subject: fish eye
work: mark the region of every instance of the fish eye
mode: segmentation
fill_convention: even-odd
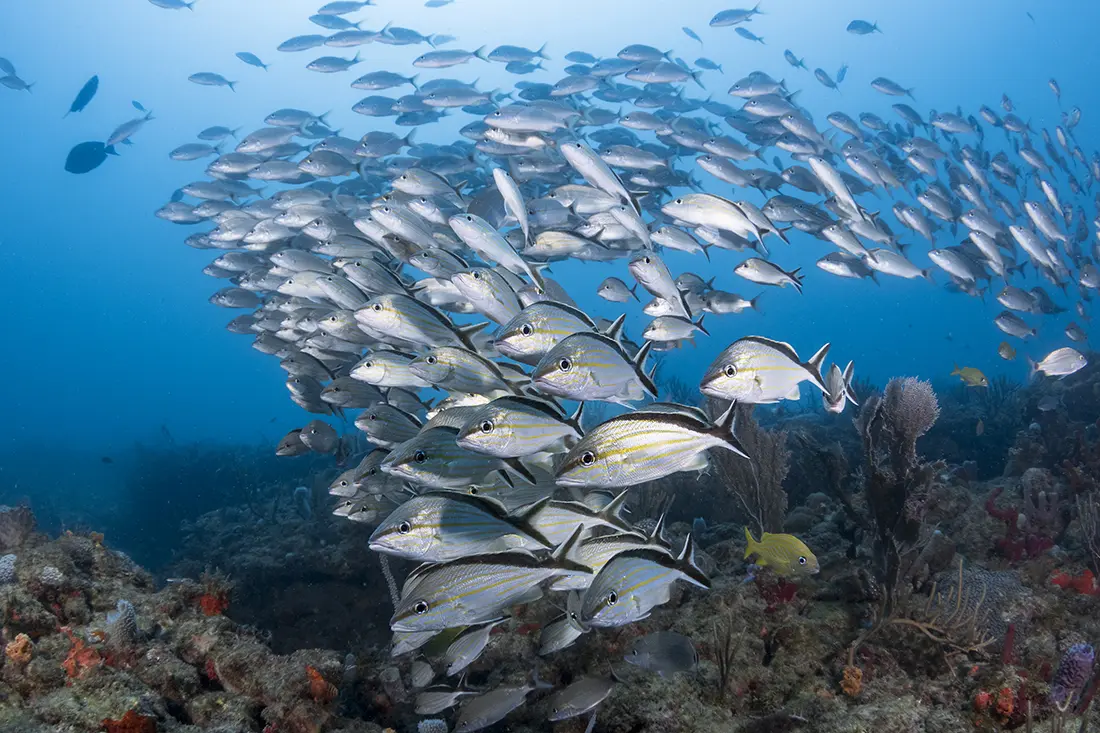
[[[340,486],[347,486],[348,484],[349,483],[345,480],[343,480],[340,482]]]
[[[483,433],[490,433],[494,428],[493,421],[486,420],[481,423],[480,428]]]
[[[528,324],[523,324],[520,329],[522,335],[526,336],[530,336],[533,331],[532,327]]]
[[[798,559],[799,564],[802,565],[806,565],[807,561],[806,557],[802,556],[801,555]]]
[[[581,463],[586,466],[590,466],[595,462],[595,457],[594,452],[588,451],[581,455]]]
[[[367,474],[371,476],[373,476],[377,474],[377,468],[372,468],[368,470]]]
[[[419,450],[415,452],[413,457],[415,462],[420,463],[424,463],[427,459],[427,455],[423,450]]]
[[[473,271],[472,276],[475,280],[477,280],[481,279],[481,273],[478,271]]]
[[[382,306],[380,303],[376,303],[372,305],[372,309],[376,312],[381,312],[382,310]]]
[[[651,264],[652,261],[650,257],[646,256],[644,257],[643,258],[643,262],[646,264]]]
[[[413,608],[414,612],[418,615],[422,615],[428,612],[429,607],[427,602],[421,600],[416,603]]]
[[[368,361],[363,363],[366,368],[372,368],[373,366],[373,362],[371,361]]]
[[[473,217],[469,215],[468,214],[465,218],[468,222],[472,222],[473,221]]]
[[[429,355],[425,360],[427,364],[432,365],[434,365],[437,361],[436,357],[433,355]]]
[[[468,490],[468,493],[475,496],[479,494],[479,490],[478,487],[474,486],[470,486]]]
[[[737,370],[736,365],[730,364],[725,367],[723,371],[726,377],[733,377],[737,374]]]
[[[567,358],[562,358],[558,364],[560,371],[566,372],[570,370],[572,365],[570,360]]]
[[[678,205],[682,205],[683,203],[683,199],[681,198],[677,198],[674,203]]]
[[[613,591],[608,594],[607,599],[607,604],[612,606],[616,604],[618,600],[618,596],[616,592]]]
[[[407,521],[403,521],[405,522],[401,522],[398,528],[399,533],[404,534],[408,534],[411,530],[411,524]]]

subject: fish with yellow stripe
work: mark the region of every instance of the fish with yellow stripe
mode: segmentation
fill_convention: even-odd
[[[419,562],[445,562],[467,556],[516,549],[533,551],[553,549],[553,545],[527,524],[523,516],[510,516],[502,504],[490,498],[451,491],[433,491],[413,497],[398,507],[380,523],[369,539],[370,550]],[[550,499],[544,499],[527,510],[533,511]]]
[[[564,415],[556,404],[544,399],[522,396],[503,396],[471,411],[466,422],[460,429],[457,441],[459,446],[476,452],[502,458],[523,457],[543,451],[559,451],[582,437],[580,421],[583,410],[583,403],[571,417]]]
[[[599,331],[595,323],[585,312],[567,304],[551,301],[539,301],[526,306],[522,311],[499,329],[493,344],[500,354],[519,362],[532,365],[538,364],[544,355],[565,338],[576,333]]]
[[[407,577],[390,623],[393,631],[430,631],[472,625],[498,617],[502,611],[519,602],[533,600],[542,582],[564,575],[590,573],[589,569],[571,558],[582,532],[582,527],[577,527],[569,539],[547,558],[540,559],[528,552],[516,551],[470,556],[445,563],[420,566]]]
[[[735,341],[718,356],[705,373],[699,389],[706,396],[726,400],[754,404],[768,404],[786,400],[798,400],[800,396],[799,384],[808,381],[826,395],[829,391],[820,373],[831,344],[823,345],[809,361],[803,362],[789,344],[757,336],[748,336]]]
[[[567,453],[555,473],[558,486],[592,488],[624,488],[663,478],[677,472],[702,470],[708,466],[707,449],[727,450],[746,459],[748,455],[734,433],[735,406],[731,405],[717,423],[713,423],[700,411],[668,403],[657,403],[652,406],[612,418],[593,429]]]

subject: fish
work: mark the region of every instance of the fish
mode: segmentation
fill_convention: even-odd
[[[863,20],[852,20],[845,29],[850,33],[857,35],[868,35],[876,32],[881,33],[882,31],[878,28],[877,23],[873,23]]]
[[[698,654],[690,638],[672,631],[657,631],[636,639],[623,659],[629,664],[656,673],[663,678],[681,672],[689,672],[697,666],[699,661]]]
[[[67,155],[64,168],[67,172],[77,174],[84,174],[96,169],[110,156],[118,155],[113,145],[108,145],[102,142],[90,141],[81,143],[72,148]]]
[[[98,89],[99,83],[99,79],[98,75],[93,75],[80,89],[65,115],[66,117],[71,113],[83,111],[94,97]]]
[[[566,416],[554,403],[526,396],[502,396],[472,410],[460,428],[456,440],[457,446],[479,453],[500,458],[519,458],[545,451],[555,452],[575,443],[582,437],[581,418],[584,409],[583,402],[572,416]]]
[[[1081,370],[1088,364],[1088,359],[1078,351],[1070,347],[1061,347],[1051,352],[1037,362],[1028,357],[1029,373],[1029,379],[1040,373],[1052,377],[1064,378]]]
[[[501,504],[493,499],[456,492],[436,491],[421,494],[404,502],[382,521],[370,536],[369,545],[373,551],[419,562],[446,562],[468,556],[515,549],[536,550],[550,550],[554,547],[534,529],[525,525],[523,518],[510,516]]]
[[[975,428],[975,435],[979,437],[983,435],[985,431],[985,425],[983,419],[979,418]]]
[[[238,52],[234,54],[238,59],[247,64],[256,67],[264,69],[265,71],[269,69],[270,64],[263,63],[258,56],[250,52]]]
[[[614,277],[608,277],[598,287],[597,294],[606,300],[619,303],[629,302],[631,298],[638,302],[637,289],[637,285],[631,288],[626,285],[621,279]]]
[[[1016,355],[1016,350],[1006,341],[1002,341],[998,347],[998,353],[1001,358],[1007,361],[1011,361],[1015,359]]]
[[[581,629],[617,627],[645,619],[654,607],[667,601],[672,584],[681,579],[700,588],[709,589],[711,580],[699,569],[696,561],[693,538],[689,534],[680,553],[674,556],[666,550],[654,547],[642,547],[620,553],[604,566],[581,596],[573,592],[570,599],[571,618]]]
[[[532,383],[544,394],[565,399],[606,401],[625,405],[642,399],[646,396],[657,397],[657,388],[644,368],[645,360],[651,349],[652,342],[648,342],[631,358],[617,339],[621,330],[622,316],[608,334],[587,331],[568,335],[546,352],[531,373]]]
[[[959,367],[956,364],[950,376],[958,376],[963,383],[971,387],[988,387],[989,383],[988,379],[979,369],[972,367]]]
[[[582,531],[579,527],[549,558],[541,560],[525,552],[504,552],[466,557],[446,563],[422,566],[409,575],[390,623],[393,631],[433,631],[485,622],[499,615],[500,611],[529,596],[543,581],[563,575],[589,573],[588,569],[568,559]]]
[[[488,644],[490,635],[493,629],[506,619],[495,619],[489,622],[469,627],[463,630],[447,648],[444,654],[444,661],[448,664],[446,673],[449,677],[460,673],[481,656]]]
[[[500,721],[513,711],[524,704],[528,695],[535,690],[548,688],[551,686],[541,682],[535,673],[531,682],[520,686],[502,686],[474,698],[463,705],[459,710],[452,733],[469,733],[486,728]]]
[[[754,283],[783,287],[789,283],[799,294],[803,292],[803,278],[799,275],[800,267],[789,272],[766,260],[759,258],[749,258],[735,268],[734,273]]]
[[[212,72],[199,72],[189,76],[187,80],[199,85],[208,86],[224,86],[229,87],[231,91],[235,91],[235,86],[237,82],[228,80],[222,75]]]
[[[581,716],[596,709],[608,698],[615,686],[615,680],[603,677],[583,676],[550,697],[547,703],[549,709],[548,720],[555,722]]]
[[[759,543],[754,539],[749,528],[745,526],[745,535],[747,544],[744,557],[748,559],[755,556],[755,565],[769,568],[781,577],[815,574],[819,572],[818,558],[799,538],[789,534],[775,534],[763,532]]]
[[[832,364],[825,378],[827,390],[822,394],[823,404],[826,411],[835,414],[843,412],[846,403],[851,402],[855,407],[859,404],[852,386],[854,364],[850,361],[842,371],[838,364]]]
[[[831,344],[825,344],[806,362],[802,362],[790,344],[752,335],[738,340],[725,349],[708,368],[700,384],[700,391],[707,396],[741,403],[767,404],[786,399],[797,400],[800,394],[799,387],[801,382],[808,381],[824,393],[829,393],[821,374],[821,368]]]
[[[555,481],[559,486],[580,488],[587,490],[602,488],[624,488],[660,479],[679,471],[703,470],[708,464],[707,449],[727,450],[743,458],[750,458],[734,433],[735,410],[732,405],[715,424],[691,411],[640,409],[606,421],[590,431],[573,446],[561,461],[555,472]]]

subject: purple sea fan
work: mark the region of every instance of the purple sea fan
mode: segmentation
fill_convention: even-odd
[[[1062,658],[1056,673],[1052,680],[1048,701],[1056,705],[1064,705],[1068,702],[1074,702],[1091,676],[1095,658],[1094,648],[1088,644],[1074,644],[1067,651]]]

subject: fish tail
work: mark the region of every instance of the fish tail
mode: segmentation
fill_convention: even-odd
[[[708,590],[711,586],[710,580],[704,572],[698,566],[695,554],[695,546],[693,536],[689,533],[685,541],[683,549],[677,558],[677,564],[680,570],[684,574],[686,581]]]
[[[817,351],[805,365],[810,372],[812,377],[815,381],[815,384],[824,392],[828,392],[824,385],[824,381],[821,375],[821,371],[823,364],[831,345],[830,343],[826,343]]]
[[[747,545],[744,556],[744,559],[748,559],[754,554],[756,554],[758,544],[753,537],[747,525],[744,528]]]
[[[843,389],[848,400],[855,406],[859,406],[852,384],[854,375],[854,364],[851,360],[845,368],[843,372]]]
[[[732,402],[713,429],[713,435],[723,441],[724,446],[733,452],[738,454],[745,458],[750,458],[735,434],[737,402]]]
[[[953,371],[949,374],[952,376],[960,375],[961,371],[956,362],[954,365],[953,363]]]

